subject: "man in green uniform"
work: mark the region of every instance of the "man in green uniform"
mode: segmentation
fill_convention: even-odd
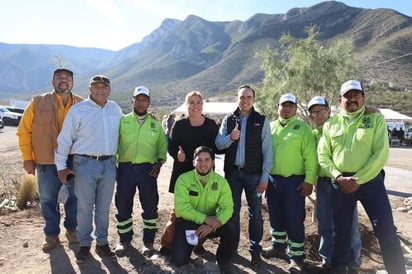
[[[230,262],[236,246],[235,237],[235,228],[233,222],[228,222],[233,212],[233,203],[231,189],[226,179],[213,171],[215,155],[212,149],[206,146],[200,146],[194,150],[193,164],[195,169],[182,174],[178,177],[174,191],[174,203],[176,215],[176,223],[172,247],[172,260],[177,267],[183,265],[188,262],[193,249],[199,242],[203,242],[207,238],[211,238],[220,237],[220,243],[216,255],[217,262],[220,268],[223,273],[231,273]]]
[[[316,180],[318,164],[317,160],[315,139],[309,126],[297,118],[297,102],[296,97],[292,94],[288,93],[281,96],[278,106],[278,110],[279,118],[271,126],[274,163],[271,173],[273,180],[269,183],[266,191],[272,238],[270,247],[265,249],[262,253],[262,257],[269,258],[275,257],[282,258],[286,258],[285,250],[287,249],[290,262],[289,269],[290,273],[300,273],[304,267],[304,240],[305,236],[304,221],[306,216],[305,201],[305,197],[311,194]]]
[[[321,269],[325,273],[329,271],[331,267],[334,244],[334,232],[333,211],[332,186],[331,179],[323,169],[319,168],[318,173],[318,177],[316,187],[316,199],[317,207],[316,214],[318,226],[318,232],[320,236],[319,250],[319,254],[322,259]],[[325,98],[322,96],[315,96],[309,101],[308,106],[309,117],[315,126],[313,131],[317,144],[321,137],[324,123],[329,119],[331,112],[329,105]],[[361,237],[359,229],[357,207],[355,207],[353,218],[351,243],[350,260],[349,268],[351,273],[357,273],[358,270],[361,264]]]
[[[133,224],[132,213],[134,196],[136,192],[136,186],[139,190],[139,199],[142,207],[143,235],[143,254],[150,257],[154,253],[153,245],[155,234],[157,230],[158,206],[159,197],[157,183],[157,178],[162,165],[166,160],[167,142],[160,122],[153,118],[147,111],[150,104],[150,96],[149,89],[143,86],[138,86],[134,91],[132,100],[133,106],[133,111],[123,117],[120,122],[118,152],[118,176],[115,200],[117,211],[116,217],[118,221],[117,227],[120,240],[114,252],[118,255],[122,255],[130,245],[133,234]]]
[[[363,88],[360,82],[356,80],[349,80],[341,85],[339,103],[342,109],[341,113],[331,118],[324,124],[323,133],[318,148],[319,161],[321,168],[325,170],[328,177],[332,177],[332,194],[335,229],[335,243],[332,261],[332,273],[346,273],[348,269],[351,238],[351,228],[353,220],[353,214],[357,200],[361,202],[372,223],[375,234],[379,241],[385,266],[388,273],[398,274],[405,273],[405,264],[394,224],[391,207],[384,184],[384,173],[383,168],[388,158],[389,152],[389,146],[386,123],[383,116],[378,109],[365,107],[365,96]]]

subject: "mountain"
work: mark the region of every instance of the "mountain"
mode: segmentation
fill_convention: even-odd
[[[306,37],[304,30],[306,26],[317,25],[320,31],[319,39],[323,42],[327,43],[337,38],[353,39],[355,44],[363,79],[372,82],[384,82],[390,85],[412,88],[412,55],[406,55],[412,52],[412,18],[390,9],[373,9],[353,8],[339,2],[329,1],[305,8],[293,8],[285,14],[257,14],[245,21],[211,22],[194,15],[188,16],[185,20],[165,19],[160,26],[140,42],[129,46],[117,52],[100,49],[50,45],[20,45],[0,44],[0,97],[42,91],[50,89],[50,77],[57,60],[63,60],[75,73],[75,90],[86,96],[88,80],[93,73],[101,73],[109,75],[113,82],[112,98],[124,105],[130,104],[130,93],[136,85],[146,85],[152,90],[154,106],[163,105],[175,106],[182,103],[185,94],[192,90],[201,90],[207,98],[233,90],[242,83],[260,84],[262,79],[261,59],[256,55],[259,51],[269,46],[275,48],[282,34],[289,33],[295,37]]]

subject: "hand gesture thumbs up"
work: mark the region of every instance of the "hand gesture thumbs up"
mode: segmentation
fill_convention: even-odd
[[[235,127],[232,131],[230,135],[230,139],[233,141],[235,141],[239,139],[240,137],[239,123],[237,121]]]
[[[179,162],[185,162],[185,153],[182,147],[180,146],[178,146],[178,150],[177,157]]]

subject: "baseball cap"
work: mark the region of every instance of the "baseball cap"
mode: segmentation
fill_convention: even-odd
[[[110,86],[110,81],[108,77],[103,75],[97,75],[93,76],[90,80],[90,85],[98,83],[101,83],[107,86]]]
[[[280,105],[286,102],[291,102],[295,104],[297,104],[296,96],[291,93],[289,93],[281,95],[279,102],[279,106]]]
[[[341,85],[340,94],[340,96],[343,96],[348,92],[352,90],[356,90],[361,92],[363,95],[364,93],[362,86],[360,82],[356,80],[349,80],[347,81]]]
[[[53,76],[54,77],[56,73],[61,72],[65,72],[69,74],[73,77],[73,72],[70,70],[66,68],[58,68],[54,71]]]
[[[133,97],[135,97],[142,94],[148,96],[146,97],[150,97],[150,94],[149,89],[144,86],[138,86],[140,87],[136,87],[133,93]]]
[[[322,96],[317,96],[313,97],[309,102],[308,105],[308,109],[309,111],[311,107],[315,105],[321,105],[327,107],[329,107],[327,100]]]

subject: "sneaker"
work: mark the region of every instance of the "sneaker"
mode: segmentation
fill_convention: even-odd
[[[204,255],[206,252],[205,247],[204,249],[203,245],[198,245],[194,247],[193,251],[195,255],[200,256]]]
[[[76,259],[77,263],[83,263],[87,260],[86,259],[90,253],[90,246],[81,246],[79,251],[76,255]]]
[[[75,244],[79,243],[79,239],[78,239],[76,230],[66,230],[65,236],[67,237],[69,243],[71,244]]]
[[[320,270],[319,269],[319,273],[331,273],[331,268],[330,264],[326,263],[323,263],[317,266]]]
[[[254,268],[259,268],[261,263],[262,263],[262,259],[261,258],[260,253],[251,253],[251,263]]]
[[[288,269],[290,273],[298,274],[302,273],[302,272],[304,268],[303,262],[301,262],[291,259],[290,262]]]
[[[125,252],[130,248],[131,244],[131,242],[129,241],[120,241],[116,246],[115,250],[115,254],[118,256],[120,256],[124,255]]]
[[[168,247],[164,246],[162,246],[159,251],[159,252],[162,256],[166,256],[170,255],[171,251]]]
[[[58,236],[46,236],[46,237],[43,243],[42,242],[42,247],[43,251],[48,251],[56,247],[56,246],[59,242],[59,240]]]
[[[144,256],[151,257],[154,253],[153,243],[145,243],[147,244],[143,244],[142,251],[142,253]]]
[[[111,250],[108,244],[100,246],[98,245],[97,244],[95,250],[98,255],[103,258],[111,258],[115,257],[115,253],[111,251]]]
[[[282,259],[288,261],[289,261],[289,259],[285,251],[283,250],[281,250],[271,247],[267,248],[264,248],[262,251],[262,256],[267,259],[273,258],[277,258]]]

